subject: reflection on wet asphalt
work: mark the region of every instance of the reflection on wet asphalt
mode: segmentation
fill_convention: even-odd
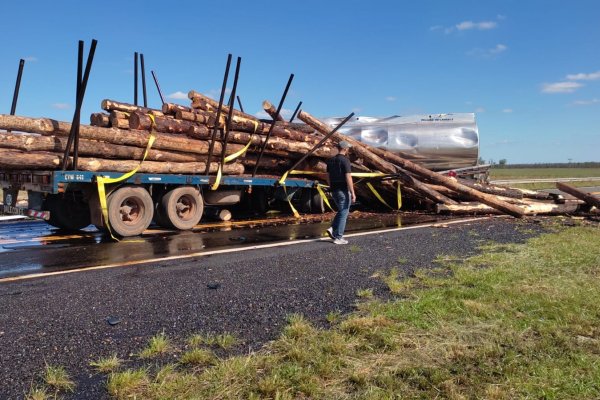
[[[182,232],[166,231],[159,228],[150,229],[139,237],[128,238],[115,242],[91,226],[81,233],[62,232],[40,221],[27,221],[0,223],[0,278],[36,273],[127,262],[177,255],[181,255],[281,241],[318,238],[323,236],[333,214],[317,215],[296,220],[290,216],[277,217],[259,220],[236,221],[202,224],[192,231]],[[440,221],[441,217],[437,215],[402,213],[381,214],[353,212],[348,222],[346,233]]]

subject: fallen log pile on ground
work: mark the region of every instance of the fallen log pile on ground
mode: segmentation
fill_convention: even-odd
[[[213,174],[221,167],[224,175],[243,175],[256,168],[257,174],[280,178],[333,129],[303,110],[297,116],[303,123],[290,123],[283,120],[270,102],[264,101],[263,108],[274,120],[266,121],[234,109],[228,122],[229,107],[224,106],[217,112],[218,102],[196,91],[189,91],[190,106],[166,103],[158,110],[105,99],[100,106],[105,112],[90,115],[91,124],[79,126],[78,169],[88,171],[106,171],[127,172],[135,168],[141,161],[151,134],[156,138],[138,172],[161,173],[206,174],[208,159],[212,160],[207,172]],[[295,168],[300,174],[293,176],[322,181],[326,168],[325,160],[336,154],[336,144],[343,139],[352,144],[350,155],[354,172],[368,174],[355,178],[360,204],[372,207],[401,208],[423,208],[451,214],[506,214],[516,217],[538,214],[568,214],[597,207],[593,196],[575,195],[577,200],[566,200],[560,196],[485,184],[463,179],[457,179],[437,173],[387,150],[367,145],[351,137],[336,132]],[[40,169],[53,170],[61,168],[72,124],[45,118],[32,118],[0,114],[0,134],[0,169]],[[216,125],[219,133],[214,143],[210,141]],[[230,155],[232,160],[220,165],[224,155]],[[258,157],[262,146],[266,147],[262,159]],[[225,132],[229,122],[230,130]]]

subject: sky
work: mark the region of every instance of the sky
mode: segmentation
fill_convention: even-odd
[[[0,47],[0,113],[9,113],[20,59],[26,60],[16,114],[71,121],[74,111],[78,40],[85,40],[85,60],[92,39],[99,40],[81,113],[84,123],[92,112],[101,112],[100,101],[106,98],[133,103],[133,52],[144,53],[149,106],[159,108],[161,103],[149,71],[154,70],[167,101],[190,104],[185,94],[192,89],[218,98],[228,52],[242,59],[238,90],[245,112],[260,115],[262,99],[277,104],[290,74],[295,74],[284,108],[289,115],[301,100],[303,109],[316,116],[344,116],[353,111],[362,116],[379,116],[475,112],[480,135],[480,157],[487,161],[505,159],[510,163],[575,162],[600,161],[600,0],[514,0],[328,1],[161,1],[5,1],[0,8],[2,27]],[[137,98],[142,104],[141,84]]]

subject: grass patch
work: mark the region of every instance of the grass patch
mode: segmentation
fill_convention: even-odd
[[[73,392],[75,388],[75,382],[70,379],[70,377],[66,371],[62,366],[56,366],[46,365],[43,378],[45,383],[49,386],[53,388],[56,392],[65,391]]]
[[[490,179],[514,179],[537,178],[541,179],[546,178],[571,178],[594,177],[600,177],[600,168],[492,168],[490,171]]]
[[[45,387],[32,387],[27,394],[25,398],[27,400],[47,400],[51,398],[52,397]]]
[[[120,372],[113,372],[109,374],[107,384],[107,390],[110,395],[118,399],[140,398],[144,398],[142,395],[147,387],[149,386],[149,377],[146,369],[137,369],[133,370],[128,370]]]
[[[257,353],[218,360],[211,367],[181,371],[171,366],[149,377],[144,373],[136,380],[137,385],[124,396],[148,399],[177,398],[267,398],[280,399],[307,398],[330,399],[447,398],[485,398],[496,399],[533,398],[556,399],[560,398],[587,399],[600,398],[600,247],[600,229],[588,227],[574,227],[532,238],[526,244],[486,245],[481,254],[465,259],[439,258],[436,264],[447,273],[417,271],[411,279],[401,280],[396,269],[383,277],[390,290],[411,295],[390,301],[372,300],[358,311],[342,318],[329,329],[317,328],[299,314],[290,316],[281,336]]]
[[[181,364],[189,366],[198,367],[203,367],[209,365],[214,364],[216,358],[210,350],[196,348],[186,352],[181,356],[180,360]]]
[[[90,366],[97,370],[98,372],[105,373],[112,372],[118,369],[122,365],[122,360],[118,358],[116,354],[105,358],[101,358],[96,361],[90,362]]]
[[[369,288],[365,289],[361,289],[357,290],[357,296],[362,299],[369,299],[373,298],[374,295],[373,290],[372,288]]]
[[[158,356],[164,354],[168,351],[170,347],[170,343],[167,337],[163,332],[152,337],[148,342],[148,346],[139,353],[139,358],[150,358]]]

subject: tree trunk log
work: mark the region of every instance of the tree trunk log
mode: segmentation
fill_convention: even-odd
[[[105,127],[109,127],[110,125],[110,116],[109,114],[101,113],[92,113],[90,116],[90,124],[93,126]]]
[[[205,138],[209,137],[209,130],[207,126],[197,124],[192,122],[166,118],[162,117],[155,117],[154,129],[159,132],[175,134],[185,134],[195,138]],[[129,128],[139,130],[149,130],[153,127],[152,119],[147,114],[137,113],[132,113],[129,119]]]
[[[0,148],[18,150],[32,152],[38,151],[55,152],[63,153],[67,142],[67,137],[47,136],[37,136],[21,134],[12,134],[0,133]],[[119,145],[104,142],[84,139],[80,139],[79,144],[79,155],[113,159],[136,160],[141,160],[146,149],[139,147]],[[203,155],[188,153],[184,153],[154,149],[150,149],[147,156],[147,160],[154,161],[187,162],[195,162],[206,161],[207,156]],[[232,152],[239,150],[242,146],[236,145]]]
[[[525,215],[558,215],[574,213],[578,210],[579,204],[571,202],[563,204],[543,203],[533,203],[525,204],[520,207]],[[437,212],[443,214],[465,215],[466,214],[474,215],[489,214],[499,214],[502,212],[484,204],[476,203],[462,203],[457,205],[448,205],[438,204],[436,207]]]
[[[31,152],[23,152],[12,150],[0,149],[0,167],[8,169],[58,169],[62,164],[62,155],[57,153]],[[166,162],[144,161],[141,166],[138,172],[153,173],[170,173],[193,174],[204,173],[206,166],[206,162],[188,162],[184,163],[178,162]],[[80,157],[78,160],[78,169],[84,171],[103,171],[128,172],[139,166],[139,161],[131,160],[111,160],[96,158],[90,158]],[[244,167],[239,163],[233,163],[231,164],[225,164],[223,168],[223,173],[227,175],[240,175],[244,173]],[[215,173],[218,169],[218,163],[211,163],[210,173]]]
[[[188,93],[188,98],[192,100],[192,108],[199,108],[206,111],[211,111],[216,112],[218,106],[218,102],[202,94],[193,90]],[[232,114],[237,116],[244,117],[250,119],[259,120],[253,116],[234,109]],[[226,104],[223,104],[221,110],[222,114],[227,115],[229,108]]]
[[[175,115],[177,111],[182,111],[189,112],[194,111],[189,107],[187,107],[182,105],[171,103],[164,103],[162,106],[162,112],[165,114],[171,115]]]
[[[586,204],[600,208],[600,198],[594,196],[590,194],[580,190],[575,187],[574,186],[559,182],[557,182],[556,187],[560,190],[573,196],[585,202]]]
[[[367,150],[365,145],[354,139],[336,132],[334,135],[338,141],[345,140],[354,145],[351,149],[370,162],[378,171],[387,172],[394,169],[393,163],[422,178],[428,179],[434,183],[442,185],[460,193],[471,196],[475,198],[483,203],[495,208],[515,217],[523,217],[523,212],[520,208],[497,199],[494,196],[483,193],[465,186],[450,178],[436,173],[385,150],[369,146],[370,151]],[[303,111],[299,112],[299,118],[324,134],[330,133],[331,129],[326,125],[309,114]],[[377,167],[378,163],[382,167]],[[373,155],[380,156],[375,158]]]
[[[493,194],[494,195],[513,198],[520,199],[524,197],[522,192],[510,188],[492,185],[485,185],[465,179],[456,179],[459,183],[466,186],[477,190],[483,193]]]
[[[164,116],[164,113],[160,110],[153,109],[115,101],[108,99],[104,99],[101,104],[101,108],[107,111],[120,111],[130,113],[136,112],[149,113],[156,116]]]
[[[48,135],[54,135],[67,136],[70,134],[71,124],[66,122],[58,121],[46,118],[37,118],[21,117],[6,115],[0,115],[0,129],[11,129],[14,131],[18,131]],[[80,138],[94,140],[103,141],[115,144],[126,145],[145,148],[148,142],[149,137],[149,133],[145,131],[135,130],[122,130],[115,128],[105,128],[86,125],[80,125]],[[207,141],[190,139],[183,136],[172,135],[160,133],[156,133],[156,140],[153,146],[154,149],[173,150],[187,153],[202,154],[208,154],[209,145]],[[213,151],[219,155],[221,151],[221,145],[217,142]],[[231,145],[233,151],[234,148],[240,150],[239,146]],[[228,144],[228,153],[230,150]]]
[[[269,100],[264,100],[262,104],[262,106],[265,112],[270,115],[272,119],[279,121],[285,121],[283,117],[279,114],[280,115],[277,115],[277,111],[273,104],[268,101]]]

